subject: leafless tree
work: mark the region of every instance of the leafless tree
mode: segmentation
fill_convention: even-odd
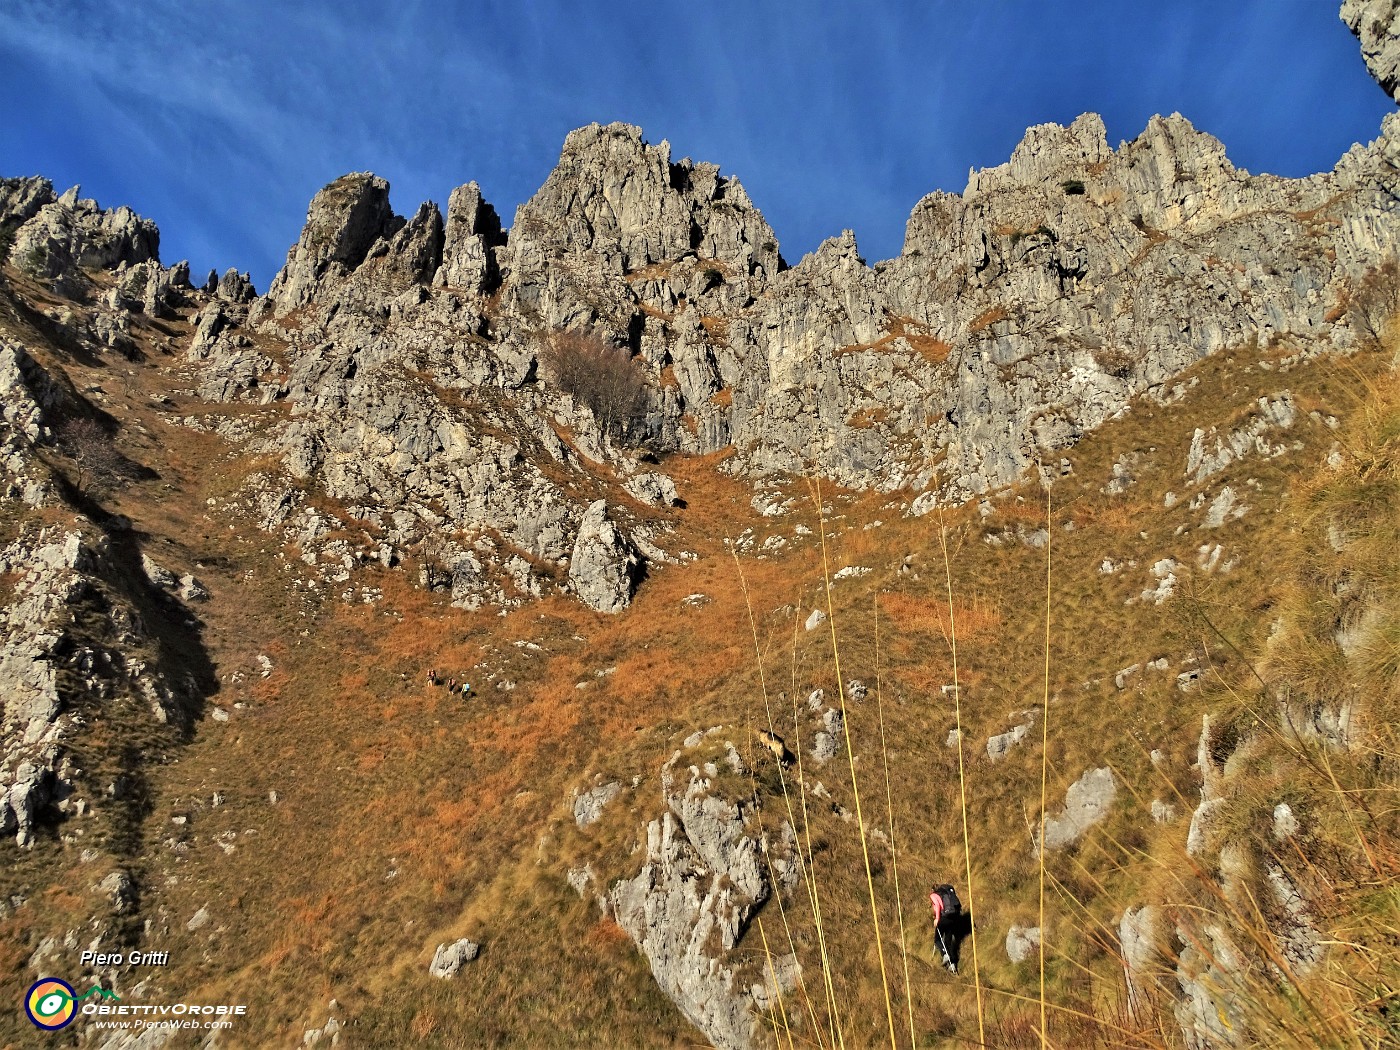
[[[622,436],[640,424],[647,402],[647,386],[643,371],[627,349],[614,346],[593,334],[571,331],[554,333],[541,356],[541,361],[561,390],[571,395],[591,410],[607,436]]]
[[[57,429],[60,443],[77,464],[78,470],[76,485],[79,490],[85,490],[85,482],[114,482],[122,476],[127,462],[117,449],[113,439],[98,421],[90,417],[71,417]]]
[[[1347,307],[1347,321],[1363,343],[1373,346],[1384,346],[1388,335],[1392,333],[1393,327],[1400,323],[1400,267],[1395,259],[1389,259],[1380,266],[1367,272],[1352,288]]]

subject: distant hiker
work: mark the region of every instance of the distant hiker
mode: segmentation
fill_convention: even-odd
[[[429,669],[427,672],[426,679],[429,686],[434,687],[439,684],[438,672],[434,669]]]
[[[470,683],[464,681],[461,685],[460,690],[462,698],[465,699],[471,694],[471,687]]]
[[[457,685],[455,677],[448,678],[447,687],[449,694],[454,693]]]
[[[790,767],[795,760],[791,752],[786,748],[784,740],[774,733],[765,730],[758,733],[760,742],[770,751],[781,766],[785,768]]]
[[[951,885],[943,884],[934,888],[929,895],[935,929],[935,937],[946,968],[953,974],[957,973],[957,959],[960,943],[968,925],[959,899]]]

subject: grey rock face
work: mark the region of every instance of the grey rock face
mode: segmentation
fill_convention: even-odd
[[[596,822],[601,818],[603,809],[622,791],[621,782],[613,781],[593,788],[578,795],[574,803],[574,813],[577,826],[584,827]]]
[[[633,544],[608,518],[606,500],[598,500],[589,507],[579,527],[569,568],[569,581],[581,600],[597,612],[618,613],[630,603],[641,568],[641,559]]]
[[[128,207],[122,206],[110,211],[101,209],[95,200],[78,198],[78,188],[74,187],[56,199],[44,204],[15,231],[9,257],[11,264],[37,276],[53,278],[71,274],[78,268],[114,269],[121,264],[135,265],[159,258],[159,232],[154,223],[138,216]],[[31,188],[27,191],[12,190],[12,197],[22,198],[12,205],[20,215],[45,195],[42,189]]]
[[[647,958],[659,986],[715,1046],[737,1050],[761,1045],[759,1021],[735,979],[733,969],[711,956],[706,944],[721,925],[732,930],[736,916],[732,893],[723,887],[721,872],[708,873],[694,844],[672,812],[648,825],[646,863],[636,878],[614,885],[610,897],[615,918]]]
[[[1272,397],[1259,398],[1257,413],[1244,425],[1233,430],[1223,439],[1217,437],[1215,429],[1195,431],[1188,455],[1186,475],[1194,483],[1199,484],[1237,460],[1251,454],[1271,458],[1288,452],[1288,446],[1270,442],[1269,437],[1272,431],[1291,428],[1298,415],[1290,392],[1284,391]]]
[[[353,506],[409,515],[390,543],[450,577],[455,601],[468,605],[555,588],[554,574],[587,507],[636,464],[538,359],[555,331],[577,331],[629,350],[645,381],[643,419],[626,433],[658,452],[734,450],[723,469],[750,478],[814,470],[852,487],[907,491],[919,512],[1013,482],[1037,462],[1064,460],[1063,451],[1142,395],[1173,398],[1173,378],[1206,354],[1285,336],[1345,347],[1353,336],[1332,309],[1353,281],[1399,249],[1400,114],[1388,119],[1375,143],[1351,150],[1331,172],[1296,181],[1236,170],[1218,142],[1178,116],[1154,118],[1136,139],[1110,150],[1099,118],[1087,114],[1069,125],[1031,128],[1006,164],[972,174],[964,194],[929,194],[911,213],[900,257],[868,266],[849,231],[787,268],[770,229],[736,180],[645,141],[637,127],[592,125],[571,134],[546,184],[518,210],[508,238],[474,183],[453,190],[445,223],[431,203],[406,220],[391,213],[384,181],[364,173],[344,176],[315,196],[304,230],[267,297],[219,326],[212,316],[191,351],[207,375],[198,388],[213,401],[287,402],[291,419],[251,451],[278,453],[291,476]],[[1201,485],[1228,456],[1276,454],[1277,433],[1203,434],[1188,475]],[[1283,431],[1293,407],[1274,398],[1260,408],[1268,431]],[[1163,573],[1142,600],[1164,602],[1177,581]],[[637,479],[636,498],[663,505],[670,496]],[[1108,483],[1117,490],[1132,483],[1132,464],[1121,463]],[[488,532],[511,550],[478,547]],[[285,342],[285,355],[262,345],[264,337]]]
[[[674,482],[670,477],[657,473],[641,473],[629,479],[625,486],[628,492],[642,502],[659,507],[670,507],[678,505],[680,501]]]
[[[437,948],[429,968],[430,975],[444,979],[449,979],[455,976],[463,966],[475,960],[480,954],[480,946],[466,937],[454,942],[440,944]]]
[[[1297,974],[1305,976],[1315,969],[1325,956],[1323,937],[1314,920],[1315,908],[1284,869],[1275,863],[1265,863],[1265,878],[1275,903],[1282,914],[1280,928],[1272,931],[1291,969]]]
[[[1248,1035],[1240,1004],[1245,1001],[1241,975],[1244,970],[1245,958],[1224,928],[1218,924],[1194,925],[1178,929],[1179,950],[1176,975],[1179,993],[1174,1015],[1189,1050],[1219,1050],[1240,1045],[1240,1040]]]
[[[130,875],[124,871],[113,871],[103,878],[96,888],[107,897],[115,914],[124,914],[130,911],[135,904],[137,893],[135,884]]]
[[[162,723],[183,717],[184,686],[174,686],[159,670],[128,654],[137,646],[150,644],[137,614],[121,596],[121,576],[112,563],[105,539],[53,527],[26,531],[0,552],[0,572],[16,574],[10,604],[0,609],[0,688],[6,700],[0,718],[0,824],[22,846],[31,844],[47,805],[85,788],[67,759],[69,741],[81,731],[84,721],[74,709],[79,697],[107,701],[122,694],[137,697],[147,706],[154,721]],[[68,610],[87,598],[103,611],[99,624],[77,625]]]
[[[11,232],[37,214],[41,208],[55,200],[52,183],[47,179],[39,177],[26,178],[0,178],[0,233]]]
[[[819,767],[838,755],[845,738],[844,718],[837,707],[829,707],[822,713],[822,729],[814,735],[811,756]]]
[[[721,177],[717,165],[671,161],[669,144],[648,145],[637,127],[617,123],[583,127],[568,135],[558,164],[537,194],[519,208],[511,233],[509,255],[516,272],[532,272],[546,249],[560,244],[575,252],[591,253],[606,270],[620,274],[694,254],[744,274],[774,271],[778,262],[774,234],[754,207],[737,179]]]
[[[1005,947],[1009,960],[1014,963],[1022,963],[1038,954],[1041,938],[1040,927],[1026,927],[1019,925],[1013,925],[1008,932],[1005,942]]]
[[[1007,732],[990,737],[987,742],[987,753],[990,760],[995,761],[1005,757],[1011,748],[1019,744],[1025,739],[1033,725],[1035,720],[1033,714],[1026,721],[1015,726]]]
[[[388,182],[369,173],[353,173],[336,180],[317,193],[311,203],[306,224],[298,241],[289,252],[285,266],[275,279],[268,293],[275,312],[279,315],[305,305],[332,288],[363,262],[376,242],[393,236],[405,223],[391,211]]]
[[[240,273],[234,268],[229,268],[218,280],[212,292],[220,299],[233,304],[251,303],[256,297],[256,292],[249,273]]]
[[[1103,767],[1087,771],[1067,790],[1064,809],[1060,816],[1046,819],[1044,831],[1044,847],[1051,850],[1062,848],[1078,840],[1085,831],[1105,818],[1117,792],[1117,784],[1111,769]]]
[[[744,961],[751,955],[741,943],[753,915],[772,894],[763,853],[766,849],[782,884],[790,891],[799,876],[792,829],[785,825],[777,843],[762,841],[757,827],[755,798],[733,800],[712,792],[712,781],[694,766],[683,783],[675,777],[675,767],[684,752],[677,752],[663,769],[663,792],[669,810],[647,826],[647,858],[637,877],[614,884],[609,897],[615,918],[646,956],[659,986],[716,1047],[739,1049],[764,1045],[761,1022],[753,1004],[768,1001],[767,981],[745,981]],[[702,734],[686,747],[700,746],[706,735]]]
[[[1272,816],[1272,835],[1275,842],[1281,843],[1297,834],[1300,826],[1297,818],[1291,806],[1285,802],[1280,802],[1274,808]]]
[[[141,560],[143,569],[147,577],[154,586],[166,590],[174,590],[178,585],[178,577],[173,573],[159,565],[143,553]]]
[[[1145,1020],[1144,1012],[1153,993],[1161,984],[1162,976],[1168,969],[1160,948],[1163,937],[1161,909],[1154,905],[1145,905],[1138,908],[1130,908],[1125,911],[1119,923],[1120,950],[1124,968],[1130,1008],[1135,1015]]]
[[[3,481],[5,495],[37,508],[49,502],[52,488],[49,472],[37,456],[37,447],[49,442],[52,436],[49,422],[52,412],[65,398],[66,391],[36,362],[20,344],[0,337],[0,477]]]
[[[494,207],[482,199],[479,186],[473,181],[453,190],[449,199],[442,263],[433,278],[435,285],[461,289],[473,295],[491,291],[499,281],[499,272],[494,253],[507,242]]]
[[[1359,40],[1363,57],[1372,75],[1386,92],[1400,105],[1400,11],[1392,0],[1344,0],[1340,13],[1341,19]]]
[[[1188,855],[1201,856],[1218,848],[1215,831],[1225,807],[1226,763],[1236,749],[1236,741],[1224,738],[1209,716],[1204,714],[1198,744],[1196,765],[1201,777],[1201,800],[1192,817],[1186,845]]]

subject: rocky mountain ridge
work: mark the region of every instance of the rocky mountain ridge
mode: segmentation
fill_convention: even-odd
[[[1141,395],[1170,399],[1173,377],[1207,353],[1292,337],[1346,348],[1345,289],[1394,250],[1399,118],[1388,118],[1379,139],[1344,156],[1333,172],[1296,181],[1235,170],[1220,144],[1179,117],[1155,118],[1140,138],[1110,151],[1099,118],[1086,114],[1069,127],[1033,127],[1005,165],[972,174],[963,196],[935,192],[914,207],[901,256],[869,267],[848,232],[788,268],[767,225],[736,180],[647,144],[636,127],[598,125],[570,135],[556,170],[505,231],[473,183],[453,191],[447,222],[429,201],[409,220],[391,213],[386,182],[366,173],[336,180],[313,199],[305,229],[266,296],[249,302],[248,286],[215,285],[188,352],[202,397],[221,403],[258,402],[266,412],[237,414],[248,444],[280,456],[286,477],[360,511],[344,524],[383,538],[374,555],[396,561],[411,549],[467,604],[543,593],[563,583],[585,509],[609,494],[646,559],[665,561],[656,523],[639,518],[624,486],[658,455],[728,453],[723,469],[757,479],[820,472],[844,485],[903,493],[916,513],[1008,485],[1037,463],[1054,470],[1063,451]],[[157,317],[162,299],[188,275],[148,269],[156,234],[131,216],[46,198],[42,184],[14,183],[5,221],[18,224],[11,262],[44,258],[43,275],[73,259],[121,259],[132,269],[115,295]],[[549,368],[549,345],[560,333],[581,333],[634,355],[646,405],[623,433],[610,430]],[[280,483],[275,502],[300,499]]]

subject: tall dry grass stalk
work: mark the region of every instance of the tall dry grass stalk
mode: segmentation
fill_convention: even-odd
[[[972,874],[965,766],[963,725],[961,718],[961,695],[958,666],[957,636],[950,560],[948,551],[946,522],[940,507],[939,518],[939,535],[944,571],[949,620],[949,639],[951,651],[960,798],[960,811],[964,849],[967,906],[974,919],[970,937],[972,943],[979,1045],[986,1046],[985,1017],[976,925],[975,895]]]
[[[1038,948],[1040,1016],[1040,1038],[1044,1047],[1047,1039],[1045,977],[1045,960],[1048,935],[1045,920],[1045,855],[1044,840],[1047,800],[1051,633],[1051,553],[1053,532],[1051,509],[1051,489],[1047,478],[1046,485],[1046,541],[1044,671],[1042,706],[1042,737],[1038,847],[1038,928],[1040,932]]]
[[[836,619],[831,587],[831,574],[825,521],[819,479],[813,479],[813,496],[817,508],[823,572],[831,646],[841,711],[857,826],[863,857],[873,928],[875,936],[889,1034],[892,1050],[897,1050],[897,1041],[889,983],[885,962],[867,838],[859,793],[852,739],[851,721],[848,714],[836,626]]]
[[[805,797],[805,785],[799,763],[799,782],[802,791],[803,829],[808,851],[804,857],[799,841],[798,849],[801,871],[817,931],[832,1047],[845,1045],[840,1031],[835,994],[815,878],[815,869]],[[743,595],[760,675],[760,687],[769,732],[776,735],[776,728],[766,683],[766,672],[764,656],[746,577],[736,552],[731,548]],[[802,972],[798,970],[799,987],[820,1047],[821,1043],[821,1029]],[[785,772],[779,762],[778,770],[789,826],[797,828]],[[776,995],[782,1008],[782,989],[773,970],[772,958],[760,919],[760,929]],[[796,946],[780,893],[775,893],[791,952],[796,956]],[[777,884],[770,859],[765,852],[770,878]],[[784,1025],[791,1043],[792,1035],[784,1008]],[[800,763],[801,748],[800,735],[794,738]],[[751,781],[757,791],[754,771],[750,769]],[[794,710],[794,724],[797,725],[797,716]]]
[[[913,1012],[912,989],[909,973],[907,939],[903,915],[901,890],[899,877],[898,846],[895,823],[888,751],[883,714],[883,695],[880,653],[880,627],[878,594],[872,602],[872,613],[874,628],[877,714],[879,726],[881,751],[886,790],[888,825],[901,958],[909,1029],[911,1050],[917,1046],[917,1040]]]

